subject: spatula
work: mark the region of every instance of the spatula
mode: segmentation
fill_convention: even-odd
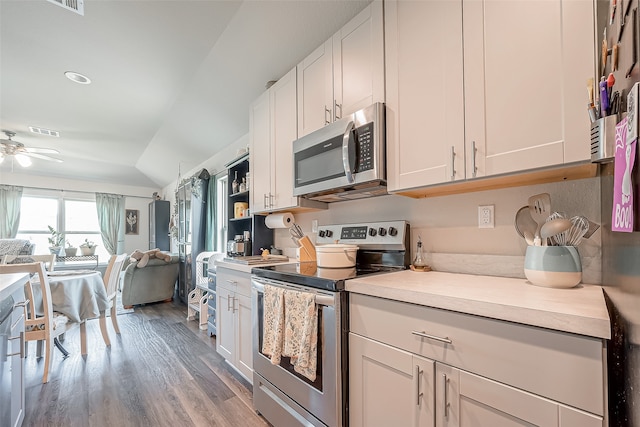
[[[528,200],[529,207],[532,218],[538,225],[534,238],[534,243],[537,247],[541,245],[540,231],[543,224],[545,224],[547,219],[551,213],[551,204],[550,195],[547,193],[544,193],[532,196]]]

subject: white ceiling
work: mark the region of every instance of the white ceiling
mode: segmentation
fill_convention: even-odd
[[[177,177],[179,164],[183,171],[195,167],[247,133],[249,104],[264,91],[266,82],[281,77],[367,5],[371,0],[288,0],[284,1],[182,0],[84,0],[85,15],[81,16],[44,0],[0,0],[0,129],[16,132],[15,140],[28,146],[58,149],[63,163],[34,159],[29,174],[119,184],[155,187],[165,186]],[[76,71],[91,78],[92,85],[74,84],[64,76],[64,71]],[[60,131],[59,138],[30,133],[29,125]],[[0,164],[1,172],[11,172],[11,161]]]

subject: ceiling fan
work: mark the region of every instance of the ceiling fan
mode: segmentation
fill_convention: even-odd
[[[45,155],[43,154],[59,154],[58,150],[46,148],[30,148],[26,147],[21,143],[11,139],[15,134],[15,132],[9,131],[3,131],[7,136],[8,139],[0,139],[0,163],[2,163],[6,157],[13,156],[20,166],[27,167],[32,164],[31,158],[36,158],[50,161],[63,162],[62,160]]]

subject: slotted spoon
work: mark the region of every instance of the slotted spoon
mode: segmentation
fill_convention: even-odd
[[[540,231],[543,224],[544,224],[551,213],[551,204],[550,195],[547,193],[542,193],[537,195],[531,196],[528,200],[529,208],[532,219],[538,224],[536,232],[534,236],[534,242],[537,247],[541,245]]]

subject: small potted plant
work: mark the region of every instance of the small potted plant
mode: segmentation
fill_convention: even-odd
[[[67,242],[67,247],[65,248],[65,252],[67,257],[72,257],[76,256],[77,252],[77,247],[72,246],[70,242],[67,239],[66,244]]]
[[[81,254],[84,256],[94,255],[95,254],[95,250],[97,245],[92,241],[90,241],[87,239],[85,239],[85,242],[80,245]]]
[[[65,256],[65,251],[64,247],[65,235],[55,230],[52,226],[48,225],[49,230],[51,235],[48,239],[50,253],[61,256]]]

